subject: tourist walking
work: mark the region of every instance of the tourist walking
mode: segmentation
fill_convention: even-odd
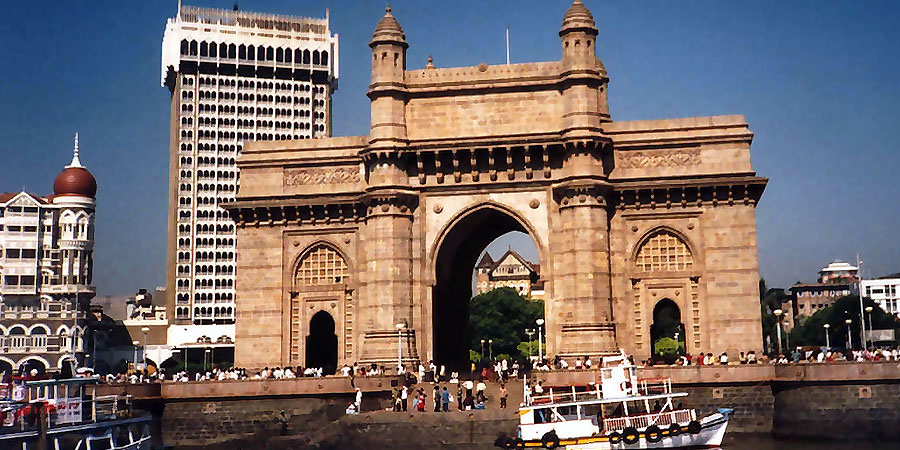
[[[447,412],[449,411],[449,407],[450,399],[451,398],[450,393],[447,388],[448,387],[443,387],[443,389],[440,395],[441,400],[442,410],[443,412]]]
[[[457,396],[458,410],[461,411],[463,410],[463,398],[464,400],[463,391],[463,386],[462,384],[458,384],[457,389]]]
[[[441,394],[440,387],[437,383],[434,386],[434,400],[433,398],[434,406],[434,412],[440,412],[441,400]]]
[[[499,395],[500,401],[500,408],[502,409],[506,409],[507,407],[508,391],[505,386],[505,383],[504,383],[500,385]]]
[[[425,411],[425,401],[426,397],[424,389],[419,389],[419,393],[417,399],[417,409],[420,413]]]
[[[402,411],[406,412],[407,411],[408,397],[408,385],[407,387],[405,383],[400,391],[401,407]]]

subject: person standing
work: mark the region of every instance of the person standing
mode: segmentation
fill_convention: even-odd
[[[360,388],[358,386],[356,389],[355,400],[355,404],[356,410],[357,412],[361,411],[362,392]]]
[[[457,395],[458,411],[462,411],[463,409],[463,387],[462,383],[458,383],[457,390]]]
[[[447,387],[443,387],[443,389],[441,393],[441,399],[442,411],[444,412],[449,412],[450,394],[448,390]]]
[[[401,407],[402,411],[406,412],[407,411],[408,401],[408,388],[405,383],[402,388],[400,393],[401,403]]]
[[[500,404],[500,408],[502,409],[506,409],[507,407],[508,391],[505,386],[505,383],[501,383],[499,392]]]
[[[434,412],[440,412],[441,403],[442,401],[440,387],[437,383],[434,386],[434,400],[433,398],[434,406]]]

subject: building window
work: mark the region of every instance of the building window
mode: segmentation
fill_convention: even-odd
[[[646,271],[680,271],[692,269],[692,255],[686,244],[677,236],[667,230],[659,230],[650,235],[638,252],[636,259],[636,265],[639,270]]]
[[[346,262],[337,251],[325,245],[320,244],[311,249],[303,258],[300,263],[297,270],[295,280],[297,286],[304,286],[343,283],[347,281],[348,273],[348,268]]]

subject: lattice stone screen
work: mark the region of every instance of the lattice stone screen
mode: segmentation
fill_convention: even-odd
[[[311,250],[303,259],[299,265],[296,275],[296,285],[301,286],[334,284],[346,282],[347,276],[347,265],[345,260],[336,251],[329,247],[324,245],[318,245]]]
[[[653,233],[640,249],[636,258],[636,265],[639,270],[646,271],[681,271],[690,269],[692,265],[692,255],[686,244],[677,236],[665,230],[661,230]]]

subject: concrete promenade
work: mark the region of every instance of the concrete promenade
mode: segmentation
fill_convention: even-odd
[[[334,442],[335,437],[322,434],[337,433],[353,436],[352,442],[380,442],[382,435],[371,430],[390,428],[403,416],[405,434],[419,425],[426,428],[435,420],[472,438],[471,444],[478,444],[489,435],[515,432],[515,408],[522,397],[522,380],[513,380],[508,384],[510,410],[498,411],[497,383],[488,383],[488,411],[458,412],[453,404],[450,413],[384,413],[389,408],[393,377],[356,378],[353,383],[363,391],[363,412],[381,412],[362,415],[361,419],[344,418],[344,410],[356,392],[348,377],[326,377],[273,380],[221,381],[105,386],[100,389],[129,393],[157,416],[157,440],[183,448],[221,444],[225,449],[239,441],[254,448],[265,448],[269,439],[280,434],[283,425],[286,434],[308,441]],[[852,439],[861,438],[900,439],[900,361],[884,362],[772,365],[690,366],[686,367],[660,366],[643,369],[639,376],[648,378],[669,377],[675,390],[690,393],[684,405],[697,409],[699,414],[707,414],[721,407],[733,408],[735,412],[729,431],[771,433],[782,436],[827,439]],[[596,380],[600,372],[567,370],[534,373],[547,387],[586,384]],[[430,412],[432,383],[425,383]]]

